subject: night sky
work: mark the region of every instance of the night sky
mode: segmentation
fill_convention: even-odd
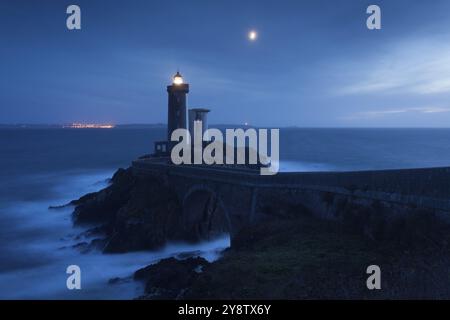
[[[1,0],[0,5],[0,123],[69,123],[73,122],[162,123],[167,121],[167,86],[178,67],[191,87],[188,107],[206,107],[211,109],[210,123],[248,123],[259,126],[352,127],[362,126],[435,127],[450,126],[450,0],[421,1],[301,0],[260,0],[256,1],[240,0],[126,0],[47,1]],[[66,7],[71,4],[80,5],[82,14],[82,30],[70,31],[66,28]],[[366,8],[371,4],[378,4],[382,10],[382,30],[371,31],[366,28]],[[256,41],[249,41],[247,34],[254,29],[259,33]]]

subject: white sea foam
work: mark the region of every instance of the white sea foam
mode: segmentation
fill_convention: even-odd
[[[137,252],[122,254],[104,254],[97,252],[82,254],[71,246],[82,240],[76,240],[75,236],[84,230],[73,228],[71,218],[72,207],[50,211],[47,206],[65,203],[85,193],[97,190],[105,186],[112,172],[103,172],[91,174],[69,175],[65,183],[55,186],[53,191],[59,196],[51,201],[15,202],[0,209],[0,221],[2,229],[1,239],[4,247],[0,247],[2,252],[0,262],[0,299],[131,299],[143,293],[142,285],[131,278],[136,270],[164,258],[174,256],[201,256],[210,261],[217,259],[221,251],[229,246],[229,236],[214,241],[192,245],[180,243],[168,245],[159,251],[147,252]],[[73,264],[81,267],[81,290],[67,290],[66,285],[66,267]],[[123,278],[112,285],[107,282],[112,278]]]
[[[279,163],[279,172],[313,172],[332,171],[336,171],[336,170],[332,165],[321,163],[304,162],[300,161],[281,160]]]

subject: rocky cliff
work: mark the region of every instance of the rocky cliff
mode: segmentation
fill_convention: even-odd
[[[435,216],[422,212],[415,212],[407,219],[398,223],[376,240],[347,224],[313,217],[306,212],[297,212],[295,217],[262,222],[243,230],[237,235],[232,248],[225,251],[221,259],[210,264],[201,259],[191,259],[179,261],[174,259],[166,260],[138,271],[135,275],[135,279],[146,282],[146,290],[143,299],[446,299],[450,298],[450,279],[447,274],[450,263],[450,228]],[[369,265],[378,265],[381,269],[381,290],[368,290],[366,286],[367,275],[366,270]],[[181,279],[176,275],[183,275]]]
[[[105,235],[103,251],[113,253],[124,252],[138,250],[155,249],[160,247],[170,240],[184,239],[182,224],[180,220],[181,214],[181,207],[170,188],[154,177],[149,176],[144,178],[140,178],[133,176],[130,169],[119,169],[112,178],[109,186],[101,191],[86,195],[71,203],[76,206],[73,215],[75,225],[100,225],[100,229]]]
[[[135,279],[146,283],[145,299],[185,299],[198,298],[243,299],[270,299],[327,298],[340,299],[363,298],[450,298],[450,280],[447,276],[450,259],[450,228],[444,212],[325,192],[316,192],[308,198],[302,193],[282,192],[260,193],[262,200],[257,208],[265,218],[252,225],[248,225],[235,235],[232,248],[226,250],[222,259],[211,264],[200,258],[190,258],[186,260],[167,259],[136,272]],[[135,176],[130,169],[120,169],[114,175],[108,187],[72,202],[76,207],[73,216],[76,225],[101,225],[90,232],[101,232],[106,236],[90,245],[100,246],[106,252],[121,252],[156,249],[173,240],[192,240],[193,226],[183,222],[183,207],[171,187],[155,175]],[[365,282],[367,278],[366,267],[372,264],[380,266],[383,274],[382,291],[368,291]],[[302,204],[303,197],[315,204],[313,209]]]

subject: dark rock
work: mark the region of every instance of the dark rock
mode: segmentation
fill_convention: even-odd
[[[196,251],[183,252],[176,255],[176,258],[180,260],[181,260],[185,259],[199,256],[201,252],[200,250],[194,250]]]
[[[175,194],[167,187],[163,185],[155,178],[137,179],[130,193],[130,199],[124,206],[120,208],[116,215],[110,239],[105,249],[106,252],[124,252],[132,250],[138,250],[155,249],[161,247],[169,240],[181,238],[181,207]]]
[[[84,254],[90,252],[94,250],[103,250],[105,246],[107,240],[98,238],[99,239],[93,239],[92,241],[88,242],[86,241],[80,242],[72,246],[72,248],[78,250],[79,252]]]
[[[116,284],[120,283],[122,279],[119,277],[114,277],[116,278],[112,278],[108,280],[108,284],[113,285],[111,284]]]
[[[70,203],[76,206],[73,216],[75,224],[88,224],[113,221],[118,210],[127,203],[130,197],[130,193],[135,181],[135,178],[132,174],[131,169],[119,169],[114,175],[111,180],[112,184],[106,188],[98,192],[88,194]]]
[[[165,245],[168,240],[184,240],[185,231],[182,227],[181,218],[181,206],[175,193],[166,185],[155,176],[139,177],[134,176],[131,169],[119,169],[112,178],[109,186],[99,192],[88,194],[71,203],[76,206],[73,216],[74,224],[100,224],[102,225],[79,237],[102,233],[106,234],[104,243],[96,243],[107,253],[118,253],[130,251],[155,249]]]
[[[59,210],[64,209],[72,205],[70,204],[72,203],[68,203],[68,204],[61,205],[51,206],[48,207],[49,210]]]
[[[107,243],[107,239],[99,238],[92,240],[89,245],[90,249],[94,249],[101,250],[103,251]]]
[[[223,254],[223,257],[207,266],[183,294],[183,299],[343,299],[448,299],[450,295],[450,278],[447,277],[450,257],[450,227],[429,212],[419,212],[414,209],[376,239],[363,228],[351,224],[353,231],[339,221],[332,221],[303,215],[296,219],[272,220],[262,222],[243,229],[234,237],[233,246]],[[382,290],[367,290],[365,283],[367,279],[366,267],[373,264],[380,266],[382,273]]]
[[[72,246],[72,248],[77,250],[81,253],[87,253],[89,250],[89,243],[87,242],[81,242]]]
[[[79,240],[87,238],[92,238],[90,237],[105,235],[106,231],[104,226],[98,226],[89,229],[79,234],[75,237],[75,240]]]
[[[109,278],[108,283],[109,285],[113,285],[125,283],[129,282],[133,280],[131,277],[122,278],[118,277],[115,277],[110,279]]]
[[[146,283],[145,291],[146,295],[145,298],[152,299],[175,299],[180,298],[183,294],[195,281],[201,272],[209,263],[204,259],[199,257],[182,260],[178,260],[174,258],[163,259],[156,264],[148,266],[135,272],[134,277],[137,280],[145,281]]]

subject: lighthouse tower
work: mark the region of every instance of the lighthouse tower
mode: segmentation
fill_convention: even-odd
[[[174,144],[170,142],[172,133],[175,130],[180,128],[187,129],[187,112],[186,108],[187,98],[187,94],[189,91],[189,84],[185,83],[181,74],[178,71],[173,78],[173,81],[171,85],[167,86],[168,98],[168,128],[167,137],[169,142],[170,150]]]

